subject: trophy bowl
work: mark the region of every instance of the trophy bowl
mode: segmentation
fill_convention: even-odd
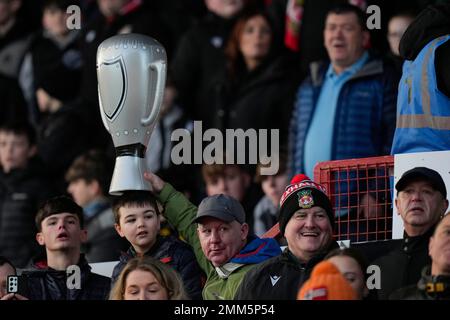
[[[97,67],[98,89],[101,118],[105,127],[112,137],[116,152],[116,161],[109,192],[113,195],[118,195],[127,190],[146,190],[151,191],[151,186],[143,178],[143,174],[146,169],[145,158],[146,149],[153,129],[158,120],[164,92],[167,67],[167,59],[164,47],[158,42],[152,38],[144,35],[131,33],[118,35],[108,38],[99,45],[97,52]]]

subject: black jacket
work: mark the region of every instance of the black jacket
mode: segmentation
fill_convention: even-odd
[[[197,263],[193,251],[187,244],[172,236],[166,237],[158,237],[155,245],[146,254],[170,266],[178,272],[183,282],[186,292],[191,299],[202,300],[202,294],[203,274]],[[123,253],[120,258],[120,261],[114,268],[112,276],[112,284],[113,286],[126,264],[132,258],[136,257],[136,253],[131,246],[127,252],[128,253]]]
[[[67,284],[68,274],[64,271],[59,271],[46,267],[46,261],[41,261],[34,264],[31,270],[25,270],[22,274],[27,280],[26,297],[32,300],[107,300],[109,295],[110,287],[110,278],[105,277],[91,272],[91,268],[81,254],[78,265],[80,269],[81,273],[80,289],[68,289]]]
[[[235,300],[295,300],[299,290],[304,282],[308,280],[314,266],[322,260],[328,252],[338,247],[337,243],[333,242],[326,251],[314,257],[306,263],[301,262],[286,248],[282,254],[276,257],[270,259],[252,268],[245,276],[235,296]]]
[[[215,98],[214,109],[212,113],[216,118],[212,126],[221,129],[225,134],[225,129],[235,129],[242,128],[244,131],[250,128],[259,129],[280,129],[280,142],[287,141],[287,131],[289,126],[292,107],[297,84],[292,81],[289,69],[292,69],[282,57],[276,59],[267,61],[250,72],[245,71],[246,67],[242,66],[242,72],[234,78],[219,78],[215,87]]]
[[[427,232],[421,236],[411,237],[405,236],[403,240],[397,243],[397,247],[387,254],[374,261],[373,264],[380,266],[381,276],[381,289],[378,290],[378,298],[385,301],[393,291],[411,285],[416,284],[420,278],[422,269],[432,262],[428,254],[428,248],[429,238],[433,235],[434,226]]]
[[[17,81],[13,78],[8,77],[0,73],[0,126],[8,123],[15,122],[28,121],[28,112],[26,103],[21,89]]]
[[[85,220],[85,226],[88,236],[87,242],[83,244],[83,247],[87,260],[92,263],[112,261],[117,261],[117,258],[122,251],[126,250],[129,244],[127,241],[120,237],[114,228],[114,214],[108,201],[100,200],[90,204],[91,211],[93,212],[91,216]]]
[[[74,159],[80,154],[87,151],[91,146],[90,142],[93,138],[94,132],[91,131],[88,123],[82,109],[73,104],[69,105],[65,105],[57,111],[48,115],[40,124],[38,131],[38,152],[40,157],[44,162],[50,178],[54,180],[60,192],[64,192],[65,187],[64,174],[67,170]]]
[[[79,33],[76,31],[70,32],[64,44],[58,42],[50,35],[42,31],[35,36],[30,49],[32,56],[32,65],[34,88],[36,90],[40,88],[44,89],[49,95],[64,102],[73,100],[78,96],[81,79],[82,61],[79,46]]]
[[[39,247],[35,239],[36,231],[34,218],[37,211],[42,202],[48,199],[53,193],[52,188],[41,173],[42,167],[38,164],[37,160],[32,160],[26,169],[15,169],[6,174],[0,167],[0,254],[9,258],[16,267],[23,268],[30,262],[31,258],[37,254]]]
[[[200,23],[189,30],[183,35],[177,48],[172,63],[171,74],[179,94],[180,103],[188,112],[188,116],[195,120],[202,120],[204,129],[213,127],[214,113],[211,109],[211,102],[214,96],[214,88],[212,80],[219,74],[224,74],[224,67],[226,63],[224,52],[224,47],[232,28],[234,21],[233,19],[227,20],[219,17],[209,12]]]
[[[428,266],[423,269],[422,273],[422,277],[416,285],[412,285],[398,290],[391,294],[389,298],[391,300],[450,300],[450,276],[432,276],[430,266]]]

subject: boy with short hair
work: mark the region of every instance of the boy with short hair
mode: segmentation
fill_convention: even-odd
[[[173,267],[180,275],[183,281],[186,291],[191,299],[201,299],[202,283],[202,273],[196,261],[194,254],[188,245],[171,235],[164,237],[159,235],[160,225],[160,211],[155,197],[149,191],[127,191],[121,196],[116,198],[113,204],[113,209],[115,220],[115,227],[120,236],[126,238],[131,244],[129,250],[120,256],[120,261],[113,270],[112,280],[113,284],[117,279],[120,273],[130,259],[144,255],[151,256]]]
[[[43,173],[42,166],[35,157],[36,151],[36,143],[34,128],[28,123],[23,123],[11,123],[5,124],[0,127],[0,241],[0,254],[9,258],[15,266],[21,268],[25,267],[33,256],[38,252],[39,248],[35,242],[36,230],[34,224],[34,216],[40,204],[53,193]]]
[[[242,205],[246,214],[246,221],[249,225],[251,230],[253,230],[254,220],[253,214],[256,204],[262,196],[262,193],[259,187],[252,182],[252,179],[250,174],[246,167],[236,164],[227,164],[225,160],[223,164],[202,164],[202,175],[206,190],[207,196],[222,194],[228,195],[239,201]]]
[[[254,233],[260,237],[274,225],[276,224],[279,212],[279,204],[281,197],[284,192],[286,184],[288,186],[287,162],[285,154],[280,154],[279,163],[280,164],[278,172],[274,175],[261,175],[261,169],[269,165],[258,164],[256,171],[255,182],[260,184],[265,195],[257,204],[254,211]]]
[[[46,201],[39,210],[35,220],[37,229],[36,240],[41,246],[45,246],[46,257],[35,262],[31,270],[26,270],[21,274],[27,278],[27,297],[31,300],[106,300],[108,296],[110,287],[110,279],[92,272],[90,267],[81,252],[81,244],[87,240],[87,233],[84,227],[83,209],[71,199],[65,196],[59,196]],[[77,271],[68,275],[67,270],[68,266],[77,266],[79,271],[78,285],[71,288],[68,284],[69,276],[76,280]]]
[[[89,238],[82,248],[85,253],[87,258],[91,263],[96,262],[115,261],[120,253],[128,247],[128,243],[120,238],[114,229],[114,219],[110,201],[107,196],[112,173],[112,168],[108,164],[109,160],[104,153],[99,150],[91,150],[76,158],[68,170],[65,177],[68,184],[67,190],[72,196],[75,202],[83,208],[86,228]]]

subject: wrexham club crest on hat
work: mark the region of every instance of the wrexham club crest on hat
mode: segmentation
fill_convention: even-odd
[[[306,209],[310,208],[314,206],[314,201],[311,190],[303,190],[297,193],[299,206],[301,208]]]

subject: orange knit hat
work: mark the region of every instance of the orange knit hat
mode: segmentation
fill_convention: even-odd
[[[326,261],[322,261],[314,267],[310,279],[306,281],[299,291],[297,296],[297,300],[357,300],[356,294],[354,290],[333,263]]]

